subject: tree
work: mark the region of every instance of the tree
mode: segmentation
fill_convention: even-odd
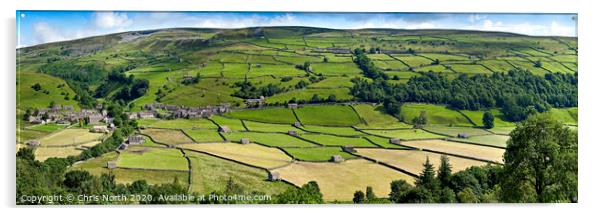
[[[42,87],[39,83],[36,83],[30,87],[35,91],[38,91],[42,89]]]
[[[433,163],[432,165],[428,157],[423,165],[423,169],[416,181],[416,186],[422,186],[426,188],[431,190],[435,190],[438,189],[439,185],[438,179],[436,179]]]
[[[488,111],[484,113],[482,118],[482,122],[485,128],[490,129],[494,127],[494,117],[492,113]]]
[[[389,200],[396,203],[406,203],[407,201],[407,195],[412,189],[412,185],[411,185],[404,180],[396,180],[392,182],[391,181],[390,188],[391,186],[391,191],[389,194]]]
[[[501,197],[503,201],[510,202],[573,202],[577,200],[577,175],[578,165],[577,156],[578,144],[577,132],[566,127],[560,122],[554,119],[548,114],[538,114],[530,117],[525,121],[519,124],[517,128],[511,132],[504,158],[505,165],[501,178]]]
[[[412,118],[412,122],[415,128],[421,128],[428,123],[427,113],[425,111],[421,111],[419,116],[418,116],[413,119]]]
[[[364,203],[366,201],[364,193],[360,190],[359,190],[354,193],[353,202],[356,203]]]
[[[458,192],[457,197],[458,195],[458,200],[462,203],[476,203],[479,201],[477,196],[474,194],[472,189],[468,188],[464,188],[462,191]]]
[[[376,195],[375,195],[372,187],[370,186],[369,185],[366,189],[366,200],[369,202],[376,200]]]
[[[441,160],[440,165],[437,174],[437,178],[443,187],[450,187],[451,183],[452,173],[452,167],[450,163],[449,162],[449,158],[445,155],[441,155],[440,162]]]

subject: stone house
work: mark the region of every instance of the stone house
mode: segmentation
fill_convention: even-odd
[[[108,161],[107,164],[107,168],[109,169],[113,169],[117,168],[117,162],[115,161]]]
[[[344,158],[340,155],[333,155],[330,160],[332,162],[339,163],[344,161]]]
[[[268,179],[271,181],[279,181],[281,178],[279,173],[278,172],[270,171],[268,174]]]
[[[233,131],[227,126],[221,126],[218,128],[218,132],[221,132],[228,133]]]
[[[465,139],[469,138],[469,135],[465,133],[459,133],[458,135],[457,133],[457,138],[460,138]]]
[[[109,132],[107,126],[101,125],[96,125],[98,126],[94,126],[88,131],[95,133],[107,133]]]
[[[398,139],[392,138],[394,139],[390,139],[389,142],[389,143],[394,144],[401,144],[401,143],[400,139]]]
[[[26,144],[30,146],[39,146],[41,144],[40,141],[36,140],[30,140],[29,142],[28,140]]]

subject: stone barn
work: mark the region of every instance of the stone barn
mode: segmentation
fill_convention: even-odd
[[[113,169],[117,168],[117,162],[115,161],[108,161],[107,164],[107,168],[109,169]]]
[[[391,139],[390,138],[389,143],[394,144],[401,144],[401,143],[400,139]]]
[[[330,160],[332,162],[339,163],[344,161],[344,158],[340,155],[333,155]]]
[[[294,121],[294,126],[297,127],[301,127],[302,126],[301,122],[296,121],[295,123]]]
[[[289,130],[288,133],[288,135],[294,136],[298,136],[298,135],[297,131],[293,130]]]
[[[342,150],[345,152],[350,153],[355,153],[357,152],[353,147],[349,146],[345,146],[343,148],[342,146]]]
[[[271,181],[278,181],[282,178],[280,178],[280,174],[278,172],[270,171],[269,171],[268,175],[268,179]]]
[[[460,138],[465,139],[469,138],[469,135],[465,133],[459,133],[457,136],[457,138]]]
[[[31,140],[27,142],[27,145],[32,146],[38,146],[40,145],[40,141],[35,140]]]
[[[296,103],[290,103],[289,105],[288,103],[288,108],[293,109],[297,109],[298,108],[298,104]]]
[[[228,133],[233,131],[227,126],[221,126],[218,128],[218,132],[221,132]]]
[[[241,144],[249,144],[250,142],[249,138],[241,138],[240,140]]]

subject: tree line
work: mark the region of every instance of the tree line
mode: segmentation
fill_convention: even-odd
[[[512,121],[520,121],[526,119],[528,115],[546,111],[552,107],[578,107],[578,81],[577,74],[549,73],[542,77],[533,74],[526,70],[518,69],[513,69],[505,73],[494,73],[490,75],[481,74],[469,76],[463,73],[453,80],[440,73],[428,72],[412,78],[405,84],[394,84],[378,77],[371,81],[360,78],[352,79],[354,85],[351,89],[351,94],[358,100],[370,102],[385,103],[386,112],[395,116],[399,115],[398,108],[391,107],[407,102],[445,104],[453,109],[482,110],[480,109],[500,108],[507,120]]]

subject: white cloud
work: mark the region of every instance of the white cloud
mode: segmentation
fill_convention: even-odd
[[[473,14],[469,16],[468,19],[470,23],[474,23],[481,20],[486,19],[487,17],[486,15],[474,14]]]
[[[576,36],[574,29],[572,26],[563,25],[553,21],[548,24],[534,24],[529,22],[515,23],[506,23],[499,21],[495,21],[490,19],[486,19],[481,22],[481,24],[464,26],[460,29],[473,30],[492,31],[509,32],[528,35],[539,36]]]
[[[54,28],[52,27],[48,24],[44,22],[38,22],[33,25],[33,32],[34,40],[38,43],[45,43],[57,41],[66,40],[67,38]]]
[[[94,22],[97,27],[108,29],[115,28],[121,28],[126,27],[132,24],[132,20],[129,19],[126,13],[106,12],[96,12],[94,15]]]

